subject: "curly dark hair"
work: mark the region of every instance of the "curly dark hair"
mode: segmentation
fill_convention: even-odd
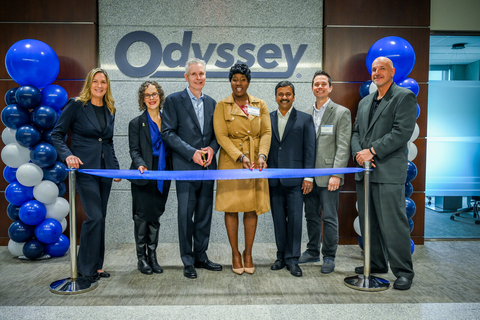
[[[159,105],[159,110],[161,110],[163,106],[165,99],[165,95],[163,90],[161,86],[155,81],[144,81],[146,82],[142,83],[138,91],[139,110],[142,111],[146,110],[147,108],[144,102],[145,94],[145,90],[151,85],[155,86],[159,95],[160,104]]]
[[[250,82],[251,78],[251,72],[247,64],[243,63],[236,63],[230,68],[229,75],[229,81],[231,81],[234,74],[242,74],[246,76],[248,82]]]

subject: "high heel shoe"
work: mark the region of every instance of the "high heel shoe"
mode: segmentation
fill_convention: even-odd
[[[243,253],[244,270],[244,272],[250,274],[254,274],[255,269],[254,265],[253,267],[245,267],[246,263],[246,259],[245,250]],[[253,265],[252,257],[250,255],[250,263]]]
[[[244,273],[244,269],[243,265],[241,268],[235,268],[233,267],[235,260],[234,262],[234,257],[232,257],[232,271],[237,274],[240,275],[241,275]],[[240,255],[240,263],[242,263],[242,259]]]

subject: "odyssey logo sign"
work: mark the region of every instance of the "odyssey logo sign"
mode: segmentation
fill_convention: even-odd
[[[208,64],[215,50],[218,58],[213,64],[218,68],[229,68],[236,62],[245,62],[250,68],[256,61],[264,69],[274,69],[279,66],[278,59],[285,59],[287,64],[287,71],[281,71],[252,72],[252,77],[259,78],[287,78],[291,76],[307,48],[307,44],[301,44],[294,54],[290,44],[282,44],[282,48],[275,44],[264,44],[256,51],[256,46],[250,42],[239,45],[237,49],[234,44],[228,43],[219,44],[215,43],[208,44],[206,50],[202,51],[199,43],[192,43],[192,31],[185,31],[183,37],[182,44],[176,43],[170,43],[163,48],[158,38],[154,35],[145,31],[135,31],[126,35],[118,42],[115,52],[115,62],[120,71],[128,76],[136,78],[144,77],[153,73],[152,78],[183,77],[185,71],[157,71],[162,61],[169,68],[184,67],[188,59],[191,48],[195,57],[202,59]],[[127,55],[128,48],[135,42],[143,42],[149,46],[151,54],[149,60],[145,65],[138,67],[133,66],[128,62]],[[228,71],[208,71],[208,77],[228,78]],[[175,50],[181,54],[179,58],[173,58]],[[241,60],[235,60],[235,52]]]

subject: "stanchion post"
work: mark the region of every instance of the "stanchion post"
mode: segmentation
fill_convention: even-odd
[[[84,277],[78,277],[77,264],[77,254],[76,231],[76,188],[75,184],[76,176],[76,169],[70,168],[69,175],[69,185],[70,219],[70,261],[71,277],[55,281],[50,284],[50,291],[54,293],[67,295],[87,292],[94,289],[98,286],[98,282],[93,282]]]
[[[370,233],[370,176],[372,169],[371,161],[365,161],[364,164],[364,229],[362,234],[364,246],[364,274],[344,278],[344,284],[353,289],[364,291],[380,291],[388,289],[390,285],[389,281],[370,274],[371,268],[371,260],[370,262],[371,254],[370,249],[371,244]]]

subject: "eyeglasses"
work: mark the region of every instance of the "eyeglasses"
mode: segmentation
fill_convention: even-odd
[[[144,97],[146,99],[154,99],[159,97],[159,94],[157,93],[152,93],[154,94],[149,95],[151,94],[145,94]]]

